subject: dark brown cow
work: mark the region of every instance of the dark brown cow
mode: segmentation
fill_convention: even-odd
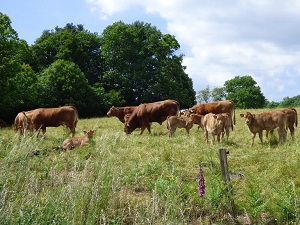
[[[194,114],[189,117],[183,117],[171,116],[167,117],[167,127],[169,135],[169,137],[172,137],[175,132],[177,128],[185,128],[188,135],[191,128],[192,128],[194,123],[195,123],[196,117],[198,115]]]
[[[206,143],[208,143],[208,133],[210,133],[212,137],[212,144],[214,144],[215,138],[216,135],[218,143],[220,143],[220,138],[224,128],[224,119],[222,114],[217,114],[209,113],[204,116],[203,123],[205,134]]]
[[[75,107],[71,106],[62,106],[64,107],[54,108],[40,108],[36,109],[31,113],[33,114],[27,117],[31,120],[31,121],[33,128],[37,131],[37,135],[38,137],[39,133],[41,129],[43,133],[44,136],[46,132],[46,127],[57,127],[63,125],[70,129],[73,138],[75,134],[75,129],[77,124],[78,118],[78,113]]]
[[[200,115],[205,115],[209,113],[219,114],[220,113],[229,113],[231,117],[232,130],[233,128],[233,124],[237,123],[236,122],[235,117],[235,107],[233,101],[229,100],[224,100],[222,101],[214,102],[202,104],[198,104],[189,109],[189,112],[192,113],[196,113]],[[188,113],[186,112],[185,112],[186,114]],[[233,115],[233,120],[232,118]]]
[[[262,145],[263,143],[263,130],[271,131],[277,128],[278,130],[279,139],[279,143],[282,143],[286,138],[286,127],[287,117],[285,113],[281,111],[271,111],[273,112],[268,112],[256,114],[253,114],[249,112],[246,112],[246,114],[240,114],[241,117],[244,118],[247,125],[249,129],[252,134],[252,142],[251,146],[253,146],[256,133],[258,133]]]
[[[130,115],[134,110],[137,106],[132,106],[120,107],[116,107],[112,106],[107,113],[107,116],[114,116],[118,118],[122,123],[125,123],[125,115],[128,114]]]
[[[155,122],[161,124],[166,120],[168,116],[173,116],[178,114],[179,110],[179,104],[177,101],[173,100],[164,100],[166,101],[162,101],[142,104],[140,105],[136,108],[128,119],[128,120],[125,124],[124,131],[128,134],[132,133],[136,128],[141,128],[141,133],[142,135],[143,131],[147,128],[151,133],[150,126],[152,122]]]
[[[297,112],[295,108],[286,108],[281,110],[283,112],[287,115],[287,126],[290,131],[290,136],[291,134],[292,139],[294,139],[294,130],[295,132],[294,124],[296,128],[298,124],[298,119]],[[267,130],[266,136],[268,139],[268,132]],[[274,132],[272,131],[274,130],[270,131],[270,132]]]

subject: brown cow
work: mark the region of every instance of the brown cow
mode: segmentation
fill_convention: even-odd
[[[206,143],[208,143],[208,133],[210,133],[212,137],[212,144],[214,144],[215,138],[216,135],[218,143],[220,143],[220,139],[223,129],[224,125],[223,121],[224,121],[223,115],[221,114],[217,114],[209,113],[204,116],[203,123],[205,134]]]
[[[86,134],[86,136],[78,137],[67,138],[63,143],[61,147],[64,151],[73,149],[77,146],[81,146],[81,147],[89,144],[90,139],[92,138],[95,131],[96,130],[83,130],[84,134]]]
[[[232,130],[233,128],[233,124],[237,123],[236,122],[235,117],[235,107],[233,101],[229,100],[222,100],[224,101],[220,101],[202,104],[198,104],[189,109],[190,113],[196,113],[200,115],[205,115],[209,113],[219,114],[220,113],[229,113],[231,117]],[[232,117],[233,115],[233,119],[232,121]]]
[[[173,100],[164,100],[166,101],[162,101],[142,104],[140,105],[136,108],[128,119],[128,120],[125,124],[124,131],[128,134],[132,133],[136,128],[141,128],[141,135],[146,128],[151,132],[150,127],[150,126],[152,122],[156,122],[160,124],[160,125],[166,120],[168,116],[173,116],[178,114],[179,110],[179,104],[177,101]]]
[[[172,137],[176,130],[176,128],[185,128],[188,135],[189,133],[189,132],[195,122],[196,116],[198,115],[194,114],[189,117],[183,117],[171,116],[167,117],[167,127],[169,135],[169,137]]]
[[[64,107],[54,108],[39,108],[34,110],[30,116],[30,117],[26,114],[31,121],[33,127],[37,132],[37,138],[41,129],[43,133],[44,137],[46,132],[46,127],[57,127],[63,125],[70,129],[73,138],[75,135],[75,130],[78,120],[78,113],[75,107],[71,106],[62,106]]]
[[[244,118],[249,130],[252,134],[252,142],[251,146],[253,146],[256,133],[258,133],[262,145],[263,143],[263,130],[267,130],[268,131],[273,130],[276,128],[278,129],[279,141],[279,143],[282,143],[286,138],[286,124],[287,118],[286,114],[281,111],[271,111],[273,112],[268,112],[256,114],[253,114],[249,112],[246,112],[246,114],[240,114],[241,117]]]
[[[291,134],[292,139],[294,139],[294,130],[295,132],[294,124],[296,128],[298,124],[298,119],[297,112],[295,108],[286,108],[281,110],[283,112],[287,115],[287,126],[290,131],[290,136]],[[268,139],[268,132],[267,130],[266,136]],[[273,133],[273,130],[269,131],[272,133]]]
[[[116,107],[112,106],[107,113],[107,116],[114,116],[118,118],[122,123],[125,123],[125,115],[128,114],[130,115],[134,110],[137,106],[132,106],[120,107]]]

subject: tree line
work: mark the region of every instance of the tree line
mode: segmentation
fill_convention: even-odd
[[[111,106],[136,105],[143,103],[167,99],[175,99],[184,107],[189,107],[195,103],[195,94],[192,81],[185,72],[186,67],[182,66],[183,54],[178,54],[180,45],[173,35],[161,33],[154,25],[138,21],[131,24],[126,24],[121,21],[115,23],[105,28],[101,35],[90,32],[81,25],[67,24],[64,28],[56,27],[52,30],[45,30],[30,47],[26,41],[19,38],[17,32],[12,28],[10,18],[0,12],[0,72],[1,76],[0,87],[2,94],[0,101],[0,118],[11,122],[18,112],[40,107],[57,107],[65,105],[74,105],[78,110],[81,117],[92,117],[104,115]]]
[[[249,75],[243,76],[237,76],[230,80],[226,81],[222,87],[216,87],[212,88],[208,86],[204,89],[199,91],[196,96],[197,102],[202,103],[212,102],[221,100],[228,99],[232,100],[237,108],[247,109],[254,108],[275,108],[300,107],[300,95],[293,97],[286,97],[280,102],[269,101],[266,99],[256,81]]]

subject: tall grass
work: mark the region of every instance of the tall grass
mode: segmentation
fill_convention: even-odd
[[[250,147],[251,135],[243,121],[238,115],[245,111],[237,110],[237,123],[228,140],[211,146],[205,143],[203,132],[194,126],[189,137],[184,130],[178,129],[173,138],[168,138],[166,125],[153,124],[151,136],[146,132],[141,136],[137,130],[127,136],[123,131],[123,124],[115,118],[96,118],[79,120],[76,133],[83,136],[83,129],[98,129],[90,145],[65,152],[58,148],[69,133],[65,128],[47,128],[46,139],[40,140],[29,135],[24,139],[14,134],[12,128],[0,129],[0,224],[235,224],[300,224],[300,184],[299,169],[300,161],[300,138],[297,128],[294,141],[288,136],[287,142],[282,145],[276,145],[272,139],[268,141],[264,136],[264,143],[261,147],[257,136],[254,146]],[[229,195],[221,177],[218,148],[225,148],[229,151],[228,160],[230,173],[242,173],[245,178],[233,180],[229,183],[233,188],[233,194]],[[199,197],[197,183],[200,162],[205,178],[206,189],[203,198]],[[229,208],[229,199],[233,199],[235,206],[234,216]]]

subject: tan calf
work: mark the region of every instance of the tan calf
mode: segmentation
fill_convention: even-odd
[[[185,128],[188,135],[189,133],[189,132],[195,122],[195,115],[191,115],[190,117],[185,117],[169,116],[167,119],[167,125],[169,136],[170,137],[172,137],[175,132],[177,128]]]
[[[268,112],[256,114],[253,114],[249,112],[246,112],[246,114],[240,114],[241,117],[244,118],[249,130],[252,134],[252,141],[251,146],[253,146],[255,137],[258,132],[259,136],[261,144],[263,144],[263,130],[269,131],[273,130],[277,128],[279,137],[279,143],[282,143],[286,138],[286,126],[287,116],[284,112],[280,111],[271,111],[273,112]]]
[[[88,145],[90,140],[95,132],[95,130],[87,130],[83,131],[86,135],[87,136],[77,137],[69,138],[64,141],[61,147],[64,151],[73,149],[74,148],[77,146],[83,146]]]
[[[233,130],[233,127],[231,117],[229,113],[221,113],[223,122],[222,135],[222,139],[224,138],[225,132],[226,134],[227,139],[228,141],[230,130],[230,129]]]
[[[204,116],[203,123],[206,141],[207,144],[208,142],[208,133],[210,133],[212,137],[212,144],[214,144],[215,138],[216,135],[218,143],[220,143],[220,138],[223,130],[224,124],[224,118],[222,114],[217,114],[209,113]]]

